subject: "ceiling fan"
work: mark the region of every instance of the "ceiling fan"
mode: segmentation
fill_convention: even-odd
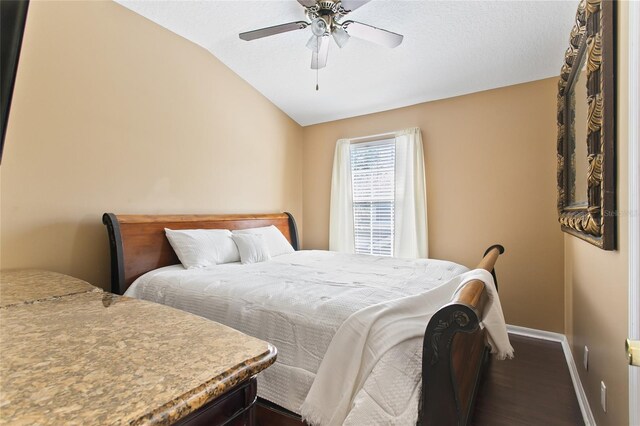
[[[371,0],[296,0],[304,7],[307,18],[311,22],[301,21],[292,22],[241,33],[239,35],[240,39],[248,41],[283,33],[311,27],[312,35],[307,44],[308,48],[312,50],[311,68],[316,70],[325,67],[327,63],[329,44],[329,36],[333,37],[337,45],[341,48],[345,46],[351,36],[369,41],[392,48],[399,46],[403,39],[402,35],[359,22],[350,20],[341,21],[347,14],[369,2]]]

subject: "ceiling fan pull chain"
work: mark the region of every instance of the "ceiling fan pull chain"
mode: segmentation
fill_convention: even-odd
[[[320,90],[319,89],[318,78],[319,80],[319,70],[320,69],[316,68],[316,91]]]

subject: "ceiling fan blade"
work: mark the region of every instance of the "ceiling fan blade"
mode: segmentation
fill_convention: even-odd
[[[399,34],[355,21],[345,21],[342,26],[350,36],[359,38],[379,44],[387,47],[394,48],[401,44],[403,40],[403,36]]]
[[[350,12],[357,9],[372,0],[342,0],[341,5],[344,10],[348,12]]]
[[[314,51],[312,55],[311,69],[320,69],[325,67],[327,63],[329,46],[330,44],[328,37],[320,37],[319,44],[320,42],[319,52],[317,53]]]
[[[253,40],[278,34],[292,31],[306,28],[309,24],[303,21],[298,21],[264,28],[246,32],[239,34],[240,39],[247,41]]]
[[[304,7],[311,7],[316,5],[316,1],[314,0],[298,0],[298,3],[302,5]]]

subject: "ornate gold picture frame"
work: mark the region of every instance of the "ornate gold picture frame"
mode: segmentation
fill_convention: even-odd
[[[575,24],[570,35],[570,45],[566,52],[558,86],[558,102],[557,121],[558,127],[557,150],[557,177],[559,222],[562,230],[589,242],[605,250],[614,250],[616,246],[615,173],[615,59],[614,51],[615,21],[615,2],[611,0],[582,0],[577,10]],[[576,102],[580,101],[574,93],[583,65],[586,69],[586,83],[586,140],[578,140],[575,126]],[[586,161],[586,202],[575,202],[576,182],[580,181],[576,176],[576,161]],[[575,148],[578,143],[586,143],[586,159],[575,158],[577,152]]]

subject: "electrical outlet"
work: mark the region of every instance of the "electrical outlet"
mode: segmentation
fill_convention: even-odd
[[[585,345],[584,349],[584,353],[583,358],[584,369],[588,371],[588,364],[589,350],[587,346]]]
[[[602,380],[601,383],[601,405],[604,412],[606,413],[606,386],[604,382]]]

